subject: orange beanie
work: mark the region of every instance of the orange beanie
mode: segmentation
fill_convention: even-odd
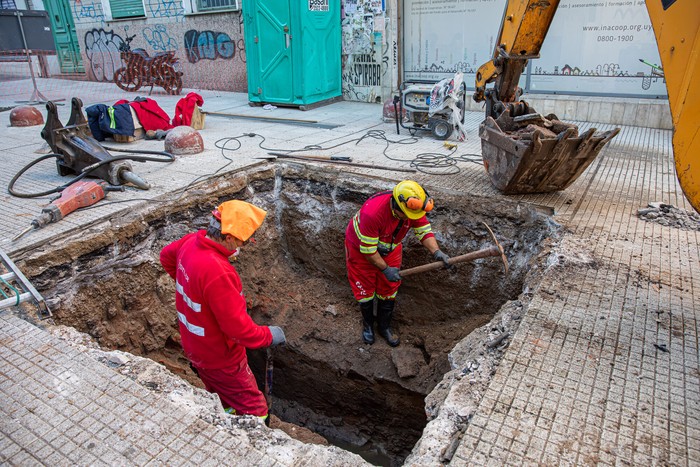
[[[217,209],[220,215],[221,227],[222,234],[229,234],[242,241],[247,241],[261,225],[266,215],[266,211],[246,202],[238,200],[230,200],[219,205]],[[216,211],[214,211],[214,215],[218,218]]]

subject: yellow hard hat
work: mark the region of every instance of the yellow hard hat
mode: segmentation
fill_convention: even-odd
[[[420,218],[433,209],[434,205],[433,199],[429,195],[417,182],[409,180],[399,182],[394,188],[393,193],[393,198],[404,214],[410,219],[415,220]]]
[[[219,205],[212,213],[221,223],[221,230],[222,234],[229,234],[244,242],[248,240],[263,222],[266,215],[266,211],[251,204],[240,200],[230,200]]]

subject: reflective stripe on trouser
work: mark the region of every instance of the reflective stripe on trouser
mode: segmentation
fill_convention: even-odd
[[[365,256],[346,242],[345,246],[346,254],[346,265],[348,277],[355,299],[360,302],[371,300],[376,295],[380,297],[392,298],[395,297],[401,282],[390,283],[381,271],[370,263]],[[390,254],[383,258],[388,265],[394,267],[400,267],[402,258],[402,245],[399,244]]]
[[[227,414],[236,415],[238,415],[238,413],[235,408],[229,407],[227,407],[223,409]],[[263,420],[265,420],[268,418],[268,414],[265,414],[267,415],[257,417]]]
[[[233,408],[237,414],[248,414],[263,417],[267,415],[267,404],[263,394],[258,388],[255,378],[245,359],[238,367],[218,369],[207,369],[197,368],[198,375],[209,392],[216,393],[221,400],[223,406]]]

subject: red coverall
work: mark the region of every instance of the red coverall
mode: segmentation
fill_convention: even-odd
[[[124,99],[118,101],[113,105],[128,103],[134,110],[144,130],[144,131],[153,130],[167,130],[174,127],[170,124],[170,119],[166,112],[157,104],[157,102],[149,98],[145,98],[140,100],[130,102]]]
[[[370,263],[366,258],[378,251],[378,246],[386,248],[390,253],[382,257],[388,266],[400,268],[402,260],[402,241],[411,227],[420,241],[434,236],[429,222],[425,215],[417,220],[401,220],[394,216],[391,207],[392,191],[375,194],[369,198],[348,224],[345,237],[346,263],[348,277],[355,298],[359,303],[371,300],[376,296],[383,300],[395,298],[401,282],[389,282],[379,269]]]
[[[179,126],[183,125],[187,126],[191,125],[192,118],[195,107],[203,105],[203,98],[198,94],[190,91],[187,96],[179,100],[176,105],[175,114],[172,121],[172,126]]]
[[[240,277],[228,259],[234,252],[207,238],[205,230],[190,234],[168,245],[161,251],[160,260],[165,270],[176,282],[176,306],[183,349],[187,357],[198,372],[208,391],[217,393],[225,407],[232,407],[238,414],[267,415],[267,405],[247,362],[246,348],[256,349],[269,346],[273,340],[269,327],[256,325],[247,312]]]

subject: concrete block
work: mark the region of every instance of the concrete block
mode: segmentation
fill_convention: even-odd
[[[20,106],[12,109],[10,113],[10,126],[15,127],[24,127],[44,124],[43,116],[34,106]]]
[[[589,105],[588,121],[593,122],[602,122],[601,102],[598,100],[592,100]]]
[[[566,119],[565,115],[566,113],[566,106],[567,100],[563,99],[558,99],[554,101],[553,113],[556,114],[559,119]]]
[[[168,132],[164,142],[166,151],[174,155],[180,155],[197,154],[203,152],[204,148],[203,140],[199,132],[188,126],[180,126],[174,128]]]
[[[612,103],[612,108],[610,120],[610,123],[618,125],[623,124],[624,116],[625,112],[625,108],[628,104],[625,102],[621,102],[617,101]]]
[[[635,123],[636,116],[638,109],[638,104],[635,100],[631,102],[627,102],[624,106],[624,110],[621,122],[622,125],[633,126]]]
[[[673,123],[670,108],[668,101],[660,101],[659,104],[661,108],[660,111],[660,117],[659,124],[658,128],[665,129],[673,129]]]
[[[594,121],[604,123],[612,123],[613,103],[610,101],[600,101],[600,118]]]
[[[649,128],[660,128],[661,122],[663,107],[655,103],[650,106],[650,110],[647,115],[647,123],[645,126]]]
[[[552,99],[547,98],[543,100],[542,104],[538,107],[538,111],[543,115],[546,115],[550,113],[555,113],[555,101]]]
[[[636,113],[633,125],[634,126],[646,127],[648,120],[648,114],[650,111],[650,104],[646,102],[640,102],[637,107],[637,113]]]
[[[570,120],[575,119],[576,109],[577,105],[575,99],[567,99],[565,102],[564,115],[558,116],[563,119]]]
[[[576,102],[575,118],[574,119],[578,121],[588,121],[590,102],[586,100],[580,100]]]

